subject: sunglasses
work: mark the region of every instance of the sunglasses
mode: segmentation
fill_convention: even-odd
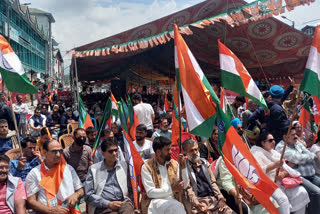
[[[271,143],[276,140],[274,139],[269,139],[265,141],[267,141],[267,142]]]
[[[61,153],[62,155],[63,149],[59,149],[61,150],[52,150],[48,151],[56,155],[59,151],[60,155]]]
[[[118,147],[117,149],[107,150],[108,153],[113,154],[114,152],[118,152]]]

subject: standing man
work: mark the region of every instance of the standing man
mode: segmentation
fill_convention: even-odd
[[[145,138],[147,134],[147,127],[143,124],[139,124],[136,128],[136,141],[133,142],[143,161],[146,161],[154,157],[154,151],[152,147],[152,141],[145,139]]]
[[[42,158],[39,151],[36,151],[36,140],[32,137],[27,137],[22,140],[21,144],[22,148],[23,156],[11,161],[9,165],[10,165],[10,172],[12,176],[21,178],[24,183],[28,174],[32,169],[41,164],[42,160]]]
[[[142,194],[141,207],[142,214],[152,213],[153,214],[186,214],[185,210],[182,204],[181,195],[184,189],[186,189],[189,183],[185,160],[184,161],[183,154],[179,154],[178,158],[181,167],[182,181],[180,181],[179,164],[175,160],[171,159],[171,141],[164,137],[156,137],[153,143],[153,148],[155,152],[155,156],[143,164],[141,172],[143,185],[145,190]]]
[[[82,128],[77,128],[73,133],[74,143],[70,146],[66,148],[63,150],[63,154],[66,160],[66,162],[74,168],[82,183],[85,181],[87,175],[88,169],[93,163],[92,154],[92,150],[89,145],[85,145],[85,143],[87,139],[85,130]]]
[[[20,134],[23,138],[26,136],[27,124],[27,120],[26,116],[29,110],[27,104],[22,102],[23,101],[22,96],[23,95],[17,94],[16,97],[16,101],[18,102],[13,104],[13,108],[15,113],[19,119],[18,130]]]
[[[116,142],[112,140],[106,140],[101,143],[101,149],[104,160],[100,162],[96,163],[89,168],[88,175],[85,182],[85,191],[86,201],[89,205],[89,214],[111,214],[115,213],[124,214],[130,214],[134,213],[133,205],[131,201],[128,196],[128,185],[127,167],[126,162],[118,160],[118,156],[119,148]]]
[[[251,99],[249,100],[248,101],[248,109],[243,112],[242,115],[243,128],[246,129],[248,128],[248,122],[249,118],[252,114],[257,108],[257,104],[255,104]]]
[[[15,128],[12,113],[11,108],[6,104],[5,99],[5,94],[4,92],[0,92],[0,119],[5,119],[7,121],[9,129],[11,130],[15,130]]]
[[[269,90],[272,99],[268,104],[268,108],[270,109],[270,113],[269,118],[267,124],[267,126],[270,132],[274,137],[276,141],[276,144],[280,142],[282,139],[284,132],[285,127],[288,127],[289,123],[286,113],[282,106],[282,99],[284,95],[284,89],[277,85],[273,85]]]
[[[239,118],[240,116],[239,111],[239,107],[243,106],[243,105],[245,102],[245,97],[241,95],[240,95],[236,96],[236,97],[234,101],[231,105],[232,110],[234,117]]]
[[[170,140],[171,140],[171,136],[172,134],[171,130],[168,130],[169,124],[168,125],[168,120],[165,118],[161,118],[160,121],[160,125],[159,129],[158,129],[153,133],[152,138],[152,139],[156,139],[154,138],[162,136],[167,138]]]
[[[13,176],[9,174],[9,165],[10,159],[5,155],[0,155],[0,213],[7,214],[11,213],[18,214],[26,214],[26,194],[25,190],[24,185],[20,178],[14,177]]]
[[[38,166],[30,171],[26,179],[26,190],[28,199],[28,203],[32,209],[38,213],[44,213],[49,214],[56,213],[67,214],[70,208],[74,207],[77,202],[84,194],[81,182],[74,169],[69,165],[66,162],[62,155],[63,151],[61,144],[55,140],[45,142],[43,146],[45,160]]]
[[[147,129],[147,137],[151,137],[153,133],[153,123],[155,116],[154,110],[150,104],[142,102],[142,98],[140,94],[136,94],[134,95],[133,95],[132,99],[135,104],[134,109],[135,113],[137,116],[139,123],[142,124],[146,125]]]

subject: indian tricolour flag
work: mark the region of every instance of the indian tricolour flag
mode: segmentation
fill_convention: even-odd
[[[111,112],[113,116],[115,116],[117,119],[118,115],[118,108],[117,101],[114,96],[112,92],[111,91],[110,98],[111,96],[112,108],[112,112]]]
[[[229,120],[232,120],[234,117],[230,104],[229,104],[227,99],[224,93],[224,88],[221,87],[220,94],[220,106],[223,111]]]
[[[32,84],[28,79],[25,72],[23,67],[18,57],[14,52],[7,40],[1,35],[0,36],[0,69],[1,75],[5,84],[9,91],[14,92],[29,94],[39,93],[36,87],[32,85]]]
[[[177,89],[182,91],[185,107],[188,122],[189,132],[196,135],[206,137],[210,137],[213,129],[214,125],[216,110],[216,105],[212,99],[214,95],[217,101],[218,100],[211,86],[205,77],[199,65],[180,34],[177,25],[174,25],[175,58],[176,73]]]
[[[315,30],[312,45],[311,45],[308,59],[302,81],[301,80],[300,90],[316,96],[320,99],[320,25],[318,25]]]
[[[266,103],[260,91],[256,85],[254,81],[244,66],[235,54],[224,45],[218,40],[219,48],[219,54],[221,74],[221,80],[223,87],[227,89],[249,98],[258,105],[262,107],[267,110],[268,108]]]

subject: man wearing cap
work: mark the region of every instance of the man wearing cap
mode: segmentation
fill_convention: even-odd
[[[251,145],[249,141],[245,135],[244,136],[244,131],[242,125],[242,123],[239,118],[236,118],[232,120],[231,123],[231,124],[235,129],[243,141],[247,145],[250,150],[251,146]]]
[[[272,99],[268,104],[268,107],[270,111],[269,119],[268,117],[267,122],[267,127],[269,131],[274,137],[277,143],[282,140],[282,137],[284,133],[284,128],[289,125],[289,121],[285,112],[281,104],[282,99],[284,94],[284,92],[283,88],[277,85],[275,85],[271,87],[269,91]]]

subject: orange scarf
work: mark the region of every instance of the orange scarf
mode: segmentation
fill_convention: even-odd
[[[63,174],[66,166],[66,162],[63,156],[61,156],[60,161],[60,162],[47,171],[44,164],[44,160],[41,164],[40,171],[42,180],[38,184],[45,189],[47,200],[48,201],[54,198],[56,198],[55,197],[59,190],[60,185],[62,182],[63,178]],[[57,204],[61,205],[62,203],[59,199]],[[50,206],[50,203],[48,203],[48,206]]]

